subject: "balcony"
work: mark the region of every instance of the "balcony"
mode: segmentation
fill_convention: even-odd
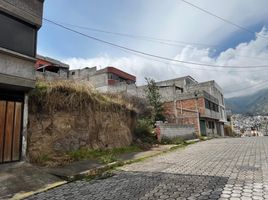
[[[200,117],[209,118],[213,119],[220,120],[221,116],[219,112],[216,112],[212,110],[206,108],[205,111],[205,113],[200,115]]]

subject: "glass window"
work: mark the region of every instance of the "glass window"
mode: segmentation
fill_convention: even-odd
[[[36,40],[37,28],[31,25],[16,19],[1,12],[0,13],[0,25],[1,29],[0,34],[0,47],[4,48],[23,54],[31,57],[35,57],[36,51]]]
[[[206,98],[205,101],[205,107],[208,109],[210,109],[209,104],[209,102]]]

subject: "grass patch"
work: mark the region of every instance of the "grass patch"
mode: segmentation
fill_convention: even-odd
[[[179,144],[175,146],[170,148],[171,151],[176,150],[181,148],[185,148],[188,144],[184,143],[183,144]]]
[[[86,160],[90,159],[97,160],[105,164],[117,161],[119,155],[127,153],[136,152],[138,152],[142,150],[137,146],[133,145],[127,147],[117,148],[105,150],[97,149],[98,150],[87,149],[83,148],[75,151],[69,152],[68,154],[73,160],[77,161],[82,160]]]
[[[199,136],[198,138],[202,141],[208,140],[207,139],[207,137],[205,136]]]
[[[143,157],[136,159],[124,161],[118,161],[109,165],[105,166],[104,168],[98,169],[95,173],[81,177],[77,177],[76,181],[77,180],[84,179],[84,180],[89,181],[96,179],[105,179],[110,177],[114,175],[116,170],[117,172],[118,170],[118,168],[123,166],[139,162],[142,162],[150,158],[173,151],[184,148],[192,143],[186,144],[188,143],[181,143],[183,144],[179,144],[173,147],[168,150],[162,152],[155,155],[151,155],[149,156]],[[130,149],[133,148],[132,146]],[[136,148],[135,146],[134,149]],[[196,142],[192,142],[194,143]]]
[[[49,155],[45,154],[44,154],[40,155],[40,156],[36,158],[36,162],[41,164],[42,165],[43,165],[52,159]]]
[[[170,138],[166,137],[162,137],[161,142],[161,144],[174,144],[176,145],[185,144],[185,140],[183,138],[179,137],[174,137]]]

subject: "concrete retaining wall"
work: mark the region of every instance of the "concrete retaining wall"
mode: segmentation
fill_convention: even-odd
[[[181,137],[185,139],[192,139],[196,138],[195,131],[195,127],[192,125],[186,125],[168,124],[159,124],[159,125],[161,132],[161,137],[169,137],[167,138]]]

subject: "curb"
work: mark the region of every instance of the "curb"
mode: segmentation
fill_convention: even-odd
[[[62,181],[47,185],[43,188],[39,189],[35,191],[27,192],[23,193],[23,192],[16,194],[10,199],[13,200],[20,200],[39,193],[55,188],[68,183],[85,178],[93,178],[102,174],[107,171],[116,167],[118,167],[138,162],[163,154],[173,151],[175,146],[175,150],[177,146],[179,148],[182,146],[178,145],[174,145],[174,146],[162,151],[157,152],[154,154],[134,159],[122,161],[116,161],[102,166],[84,171],[79,173],[75,175],[69,176],[59,177],[61,178],[65,180],[66,181]],[[197,139],[195,140],[191,140],[186,144],[191,144],[203,141],[201,140]]]
[[[94,177],[100,175],[106,171],[115,168],[113,167],[118,167],[130,164],[154,157],[159,155],[173,151],[173,148],[179,147],[180,148],[182,146],[178,145],[174,145],[168,149],[154,153],[154,154],[134,159],[122,161],[116,161],[99,167],[92,169],[87,170],[75,175],[63,177],[62,178],[69,182],[70,182],[77,180],[81,180],[79,179]]]
[[[49,184],[42,188],[35,191],[25,192],[18,193],[14,195],[11,199],[12,200],[20,200],[31,196],[39,193],[44,192],[46,191],[54,188],[65,184],[69,182],[66,181],[59,181],[61,182],[57,182],[50,184]]]

